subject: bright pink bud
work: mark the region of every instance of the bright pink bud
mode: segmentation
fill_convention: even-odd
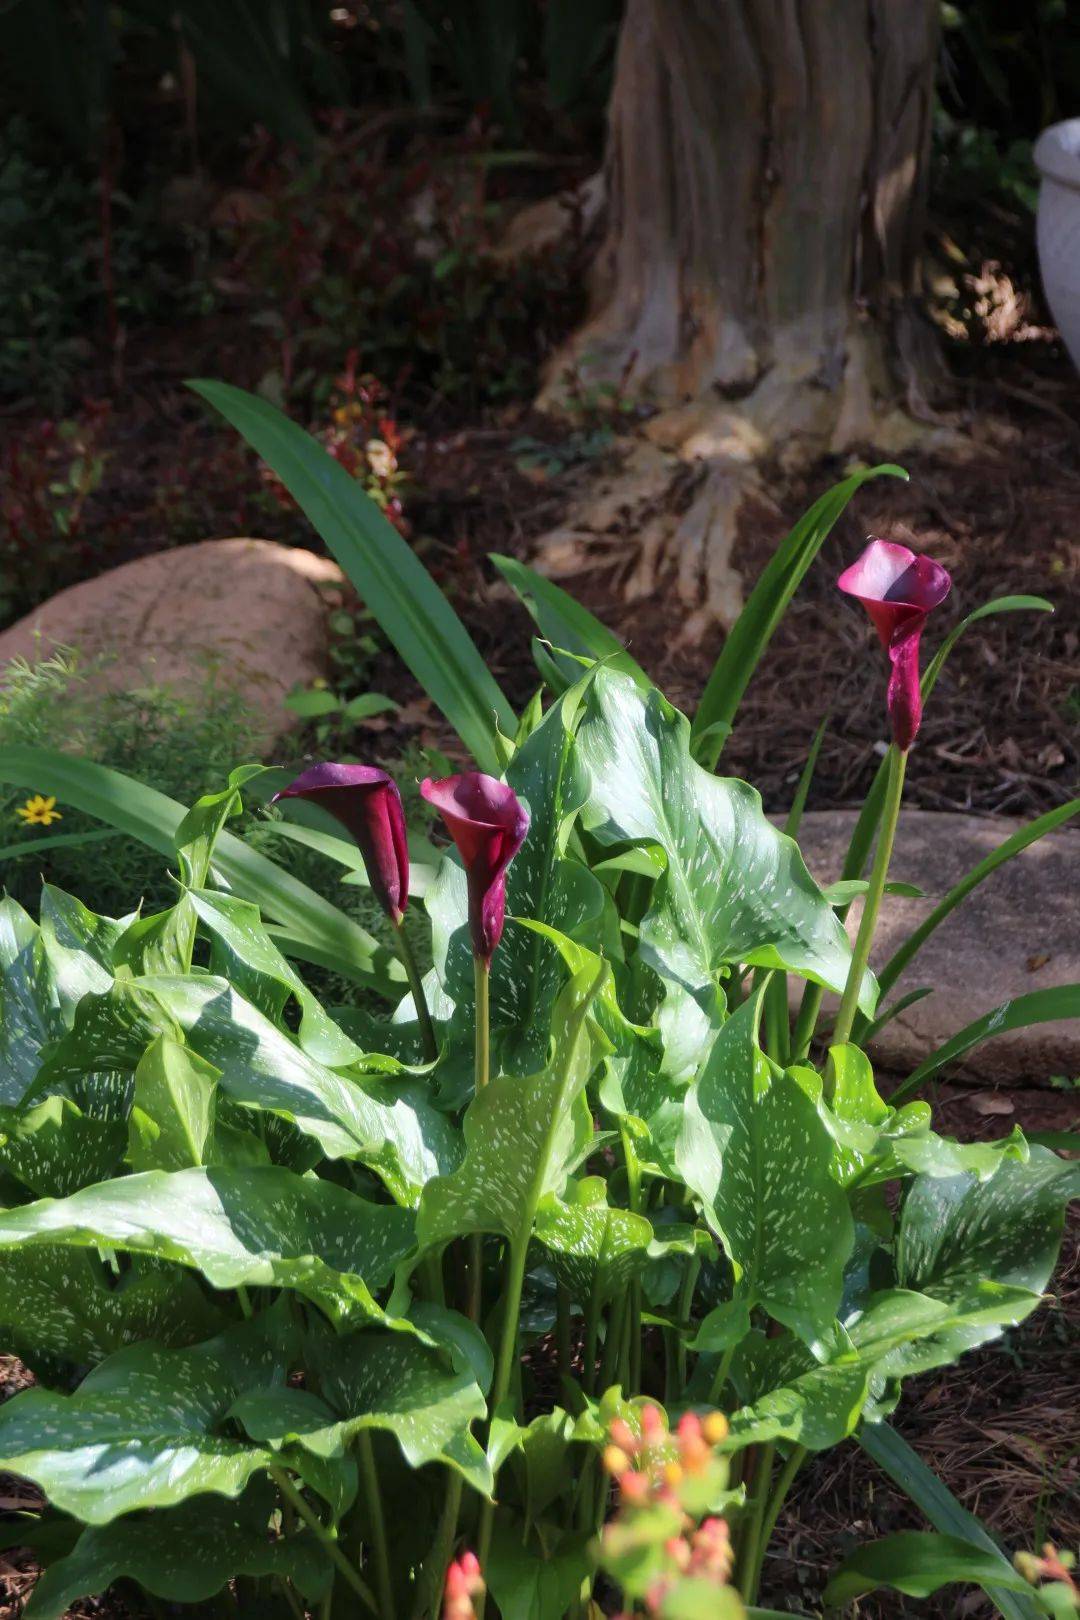
[[[862,602],[872,620],[893,667],[887,690],[887,705],[896,746],[906,752],[919,730],[922,710],[919,665],[919,644],[928,613],[946,599],[952,584],[947,570],[926,555],[919,555],[896,543],[872,537],[862,556],[837,579],[838,588]]]
[[[404,811],[396,782],[382,769],[350,764],[324,763],[309,768],[270,801],[297,796],[322,806],[346,828],[360,849],[374,896],[396,923],[400,922],[408,900],[409,861]]]
[[[474,1620],[473,1598],[482,1595],[485,1587],[476,1555],[471,1552],[464,1552],[459,1559],[451,1562],[446,1572],[442,1620]]]
[[[483,773],[470,772],[437,781],[426,779],[421,785],[422,796],[437,809],[460,854],[467,878],[469,901],[469,922],[474,954],[488,966],[501,937],[504,926],[506,870],[523,843],[529,824],[529,815],[510,787]]]

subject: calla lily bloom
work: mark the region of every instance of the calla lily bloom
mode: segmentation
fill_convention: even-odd
[[[902,753],[909,749],[919,729],[922,709],[919,663],[920,638],[930,611],[943,603],[952,586],[948,571],[928,556],[915,553],[904,545],[872,537],[861,557],[838,578],[838,588],[860,601],[867,610],[893,666],[886,696],[895,745]]]
[[[358,844],[374,895],[394,922],[399,925],[408,900],[409,863],[405,816],[399,791],[392,777],[380,768],[326,762],[309,768],[271,800],[299,797],[322,806],[340,822]]]
[[[524,841],[529,825],[529,815],[510,787],[483,773],[469,772],[436,781],[428,778],[421,785],[421,794],[438,811],[461,856],[468,882],[470,930],[475,957],[488,966],[504,930],[506,870]]]

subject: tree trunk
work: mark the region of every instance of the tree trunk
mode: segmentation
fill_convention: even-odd
[[[618,380],[634,355],[628,389],[661,408],[647,430],[651,444],[704,463],[711,481],[678,533],[694,555],[679,557],[680,586],[693,603],[697,554],[712,551],[705,591],[713,616],[728,617],[736,605],[723,574],[739,502],[734,473],[772,448],[837,449],[862,438],[896,444],[913,415],[925,415],[922,384],[934,372],[935,346],[917,305],[938,22],[939,0],[628,0],[618,50],[606,165],[608,214],[593,268],[591,317],[551,366],[545,400],[557,399],[569,366],[585,385]],[[638,589],[650,589],[660,547],[647,551]]]
[[[773,369],[834,391],[845,377],[853,330],[871,318],[883,323],[905,365],[913,364],[911,299],[917,294],[935,59],[938,0],[628,0],[611,102],[606,233],[593,266],[593,316],[574,344],[587,370],[616,377],[634,352],[634,385],[663,406],[713,391],[748,393]]]

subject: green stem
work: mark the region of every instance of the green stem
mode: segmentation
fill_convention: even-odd
[[[335,1536],[323,1523],[307,1502],[283,1468],[271,1464],[268,1471],[285,1500],[291,1505],[300,1519],[308,1526],[346,1582],[376,1616],[380,1614],[379,1606],[372,1590],[343,1552]]]
[[[557,1363],[561,1379],[568,1380],[572,1378],[572,1349],[570,1313],[571,1301],[569,1289],[563,1284],[559,1282],[556,1293],[556,1333]]]
[[[701,1257],[695,1254],[689,1257],[678,1302],[678,1312],[676,1358],[676,1369],[679,1394],[686,1388],[688,1375],[686,1341],[690,1326],[694,1292],[701,1266]]]
[[[415,954],[402,921],[391,918],[395,947],[406,973],[420,1028],[424,1057],[427,1062],[434,1062],[438,1056],[438,1046]]]
[[[525,1241],[510,1244],[502,1325],[490,1406],[491,1412],[496,1413],[508,1394],[516,1354],[518,1329],[529,1235],[532,1223],[525,1228]],[[486,1497],[481,1504],[477,1542],[477,1557],[482,1571],[486,1569],[493,1531],[494,1503]],[[484,1598],[481,1594],[476,1603],[477,1620],[483,1620]]]
[[[736,1347],[733,1342],[723,1353],[710,1387],[709,1398],[709,1405],[713,1407],[719,1406],[720,1399],[727,1382]]]
[[[475,1024],[475,1086],[478,1094],[489,1082],[490,1076],[490,974],[489,965],[479,956],[474,958]]]
[[[463,1477],[452,1469],[446,1491],[440,1522],[432,1548],[421,1569],[416,1602],[412,1612],[412,1620],[431,1620],[437,1615],[448,1566],[453,1553],[463,1492]]]
[[[884,891],[900,811],[907,756],[891,744],[889,752],[889,772],[877,844],[862,916],[845,987],[831,1041],[832,1046],[843,1045],[848,1041],[857,1010],[862,982],[868,963],[880,905]]]
[[[761,1522],[756,1544],[753,1568],[747,1572],[749,1581],[745,1594],[747,1603],[753,1604],[757,1597],[765,1554],[782,1507],[792,1483],[807,1455],[806,1447],[795,1446],[781,1470]]]
[[[380,1614],[393,1615],[394,1601],[385,1522],[371,1435],[364,1429],[357,1435],[357,1453],[366,1496],[372,1531],[372,1547],[374,1558],[376,1585],[380,1606]]]
[[[754,1492],[739,1551],[739,1590],[746,1604],[752,1603],[753,1577],[758,1559],[758,1546],[768,1501],[774,1454],[773,1443],[758,1446],[753,1485]]]
[[[474,956],[474,1059],[475,1091],[477,1095],[488,1085],[490,1078],[490,975],[489,966],[480,956]],[[471,1234],[469,1242],[469,1316],[472,1321],[480,1323],[482,1314],[482,1285],[483,1241],[481,1232]]]
[[[817,984],[807,983],[804,990],[790,1044],[790,1060],[792,1064],[800,1062],[807,1056],[816,1028],[823,997],[823,987]]]

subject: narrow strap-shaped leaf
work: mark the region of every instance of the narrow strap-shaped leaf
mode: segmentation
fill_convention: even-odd
[[[492,553],[489,558],[521,600],[544,637],[560,649],[597,660],[605,660],[646,688],[652,683],[618,638],[592,614],[559,586],[515,559]]]
[[[973,1021],[934,1052],[889,1097],[893,1105],[908,1096],[945,1065],[985,1039],[1031,1025],[1063,1019],[1080,1019],[1080,983],[1041,990],[1014,998]]]
[[[1003,841],[957,883],[897,950],[879,973],[879,996],[883,998],[897,981],[925,942],[958,905],[981,883],[1003,864],[1080,812],[1080,799],[1075,799],[1038,818]],[[853,1035],[858,1039],[859,1029],[857,1025]]]
[[[516,715],[451,605],[407,543],[355,481],[311,436],[264,400],[221,382],[198,380],[189,385],[232,424],[280,478],[326,544],[401,657],[484,770],[498,774],[506,760],[497,734],[514,735]]]
[[[286,929],[288,934],[330,958],[340,972],[396,1001],[403,992],[405,975],[394,954],[339,909],[236,837],[222,832],[215,847],[214,864],[234,892],[257,905]],[[175,836],[187,812],[182,804],[132,778],[94,762],[46,750],[17,746],[0,748],[0,781],[19,783],[32,781],[62,802],[81,809],[171,859],[175,856]]]
[[[947,1584],[962,1583],[978,1585],[985,1590],[1001,1587],[1020,1592],[1029,1591],[1028,1583],[1014,1571],[1003,1571],[1001,1555],[957,1537],[932,1532],[904,1531],[861,1546],[833,1573],[822,1597],[827,1608],[843,1606],[882,1586],[919,1598],[926,1598]]]
[[[828,535],[856,491],[870,478],[885,475],[908,479],[905,470],[893,464],[884,464],[857,472],[822,495],[795,525],[766,567],[726,639],[704,691],[693,722],[692,741],[696,758],[709,768],[715,768],[724,741],[747,686],[792,597]]]
[[[909,1497],[939,1531],[956,1536],[1000,1558],[1002,1585],[987,1586],[987,1594],[1006,1620],[1038,1620],[1044,1613],[1030,1593],[1009,1590],[1015,1573],[981,1521],[965,1509],[945,1484],[894,1429],[885,1424],[865,1424],[857,1437],[859,1445]]]

